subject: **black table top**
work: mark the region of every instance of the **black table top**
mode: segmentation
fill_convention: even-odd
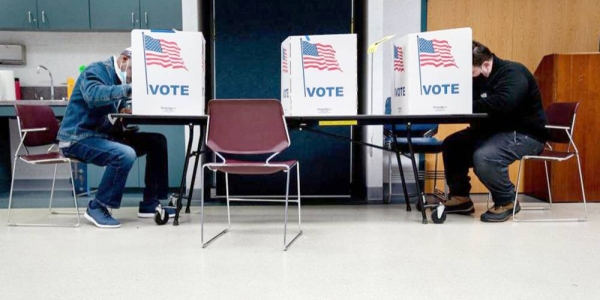
[[[355,125],[382,125],[387,124],[391,125],[412,123],[413,124],[448,124],[467,123],[475,119],[487,118],[487,114],[483,113],[475,113],[477,114],[459,115],[359,115],[337,116],[333,115],[327,116],[286,116],[286,120],[289,122],[296,122],[310,124],[314,124],[332,126],[338,125],[342,126]]]
[[[167,116],[153,115],[144,115],[124,114],[118,113],[120,114],[110,114],[114,118],[122,118],[126,124],[132,124],[157,125],[187,125],[191,124],[196,125],[202,125],[206,124],[208,117],[207,115],[195,116],[177,116],[171,115]]]
[[[339,126],[362,125],[405,124],[409,123],[414,124],[448,124],[467,123],[475,119],[487,118],[487,114],[481,113],[474,114],[458,115],[409,115],[405,116],[401,115],[338,115],[316,116],[286,116],[287,122],[292,124],[303,125]],[[173,116],[118,114],[112,114],[112,117],[123,118],[126,123],[131,124],[175,125],[186,125],[190,124],[199,125],[203,125],[207,123],[208,115],[194,116]]]

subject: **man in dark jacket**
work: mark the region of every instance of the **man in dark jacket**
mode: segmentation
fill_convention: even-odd
[[[543,146],[549,135],[545,127],[547,121],[542,105],[540,93],[535,79],[525,66],[519,63],[500,59],[485,46],[473,40],[472,46],[473,54],[473,112],[487,113],[489,117],[481,121],[473,122],[470,127],[451,135],[445,139],[443,154],[446,178],[449,189],[449,200],[445,203],[447,213],[474,214],[474,206],[469,196],[471,188],[468,171],[471,166],[476,175],[491,193],[495,205],[481,216],[481,222],[503,222],[511,217],[514,205],[515,188],[509,177],[508,168],[510,164],[526,155],[537,155],[543,150]],[[515,211],[520,211],[518,204]]]

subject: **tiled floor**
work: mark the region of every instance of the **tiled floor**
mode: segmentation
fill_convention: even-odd
[[[600,293],[600,282],[597,278],[600,262],[597,258],[600,245],[600,204],[588,204],[589,218],[587,222],[563,223],[517,223],[510,221],[498,224],[481,223],[477,218],[486,208],[481,196],[473,216],[450,216],[443,225],[422,225],[419,212],[406,212],[403,204],[379,205],[306,205],[302,207],[303,234],[287,252],[282,251],[283,211],[281,206],[237,206],[232,208],[232,230],[204,250],[200,241],[200,207],[194,206],[191,214],[183,215],[180,226],[158,226],[150,219],[137,219],[135,206],[114,210],[114,215],[124,223],[121,229],[98,229],[83,219],[79,228],[39,228],[5,227],[6,209],[0,209],[0,299],[509,299],[596,299]],[[211,205],[207,210],[207,235],[213,234],[224,227],[225,207]],[[13,211],[13,217],[23,220],[41,218],[47,209],[19,209]],[[574,215],[582,206],[574,204],[556,204],[552,215]],[[74,216],[50,216],[52,221],[72,221]],[[541,212],[521,212],[522,217],[549,214]],[[293,209],[290,222],[297,221]],[[126,203],[136,203],[133,195]],[[291,223],[289,233],[298,228]]]

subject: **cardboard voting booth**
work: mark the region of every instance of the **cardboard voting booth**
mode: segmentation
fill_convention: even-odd
[[[132,62],[132,113],[147,115],[205,115],[205,40],[201,32],[183,32],[167,30],[133,30],[131,34]]]
[[[281,43],[281,100],[285,115],[298,116],[331,115],[357,115],[357,38],[355,34],[341,34],[335,35],[290,36]]]
[[[391,113],[395,115],[429,115],[472,114],[472,30],[468,28],[447,30],[425,32],[405,35],[391,42],[393,59],[392,71],[393,85],[391,107]]]

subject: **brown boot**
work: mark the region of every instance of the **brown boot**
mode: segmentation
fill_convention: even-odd
[[[480,220],[483,222],[502,222],[508,220],[512,216],[513,212],[513,208],[514,208],[515,214],[519,212],[521,208],[518,202],[515,209],[513,204],[515,203],[511,202],[504,205],[495,205],[491,208],[485,213],[481,215]]]
[[[473,203],[469,196],[451,196],[449,200],[444,203],[446,213],[450,214],[454,213],[455,214],[471,214],[475,212]]]

